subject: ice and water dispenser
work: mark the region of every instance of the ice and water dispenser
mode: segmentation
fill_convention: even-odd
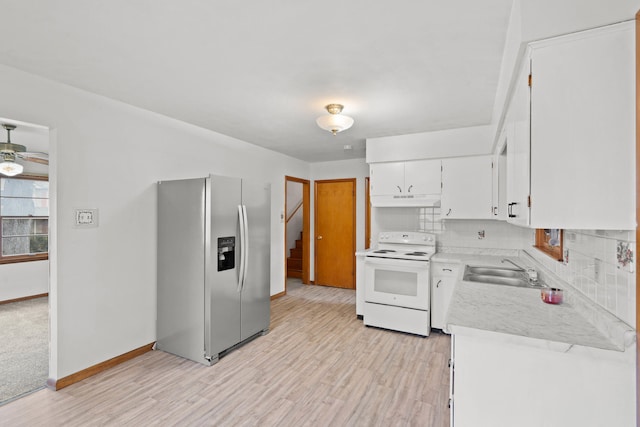
[[[235,267],[235,237],[224,237],[218,238],[218,271],[222,271],[236,268]]]

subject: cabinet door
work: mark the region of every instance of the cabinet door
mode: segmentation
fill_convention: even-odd
[[[434,262],[432,266],[431,295],[431,327],[440,329],[444,329],[446,325],[445,321],[449,305],[453,294],[454,286],[458,276],[460,265],[451,263]]]
[[[379,195],[400,194],[405,193],[404,180],[405,166],[404,162],[390,162],[388,163],[375,163],[370,165],[370,195],[373,196]]]
[[[405,184],[406,192],[410,194],[441,194],[441,159],[436,160],[422,160],[406,162],[404,171],[405,175]]]
[[[529,211],[528,202],[530,191],[530,127],[529,100],[530,96],[528,83],[529,75],[529,63],[527,60],[516,79],[516,88],[508,112],[507,125],[505,126],[507,151],[507,176],[508,180],[507,191],[507,220],[511,223],[525,226],[529,225]]]
[[[542,228],[615,229],[635,229],[635,151],[635,58],[634,23],[625,23],[554,40],[532,48],[531,126],[531,225]]]
[[[442,159],[442,189],[441,210],[444,218],[469,219],[492,219],[492,156],[476,156],[474,157],[463,157],[446,159]]]
[[[506,132],[503,132],[498,148],[493,157],[493,170],[492,181],[493,189],[492,193],[493,215],[493,219],[506,220],[507,218],[508,203],[507,198],[507,157]]]
[[[431,327],[433,328],[444,329],[446,325],[446,316],[453,293],[456,277],[440,276],[435,276],[432,284]]]

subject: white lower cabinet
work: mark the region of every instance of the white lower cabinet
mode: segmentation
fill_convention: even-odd
[[[434,261],[431,267],[432,276],[431,285],[431,327],[444,330],[447,310],[451,300],[460,265],[455,263],[445,263]]]
[[[513,342],[508,335],[492,333],[461,335],[454,332],[452,340],[451,384],[450,389],[451,425],[458,427],[503,427],[627,426],[635,426],[635,346],[624,352],[610,351],[584,347],[567,345],[564,351],[551,350],[545,341],[533,340],[531,346]]]

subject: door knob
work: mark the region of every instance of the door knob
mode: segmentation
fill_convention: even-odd
[[[323,237],[322,236],[318,236],[317,239],[318,240],[322,240]]]

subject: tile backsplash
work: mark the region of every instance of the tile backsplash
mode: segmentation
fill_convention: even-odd
[[[636,250],[635,231],[583,230],[564,230],[564,262],[558,262],[533,248],[527,249],[527,253],[549,270],[568,283],[591,300],[616,316],[631,326],[635,326],[636,316],[635,310],[636,292],[635,254]]]

